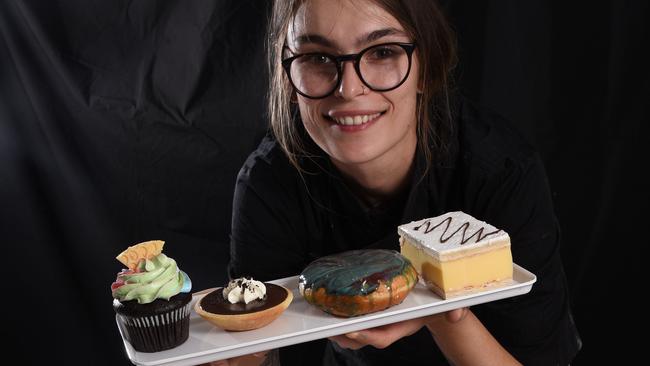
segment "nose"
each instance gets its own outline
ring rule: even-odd
[[[343,63],[342,70],[341,81],[336,91],[335,95],[344,99],[350,99],[355,97],[363,93],[364,86],[362,81],[356,71],[353,62],[348,61]]]

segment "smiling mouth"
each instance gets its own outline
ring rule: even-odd
[[[346,126],[353,126],[365,124],[370,122],[377,118],[385,112],[381,112],[377,113],[349,116],[334,117],[326,116],[326,118],[334,122],[339,125]]]

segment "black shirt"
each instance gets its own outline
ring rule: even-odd
[[[559,252],[560,237],[543,165],[538,154],[499,116],[460,98],[453,122],[453,136],[448,152],[443,159],[435,159],[429,171],[420,152],[416,156],[410,189],[403,198],[381,207],[367,207],[348,187],[323,152],[301,162],[306,171],[302,175],[291,165],[273,137],[267,136],[249,157],[238,175],[234,199],[229,272],[232,277],[251,276],[261,280],[270,280],[299,274],[307,264],[320,256],[358,248],[386,248],[399,250],[397,225],[453,211],[463,211],[509,233],[514,262],[537,275],[537,281],[528,294],[472,307],[473,311],[495,338],[522,363],[528,365],[567,365],[579,348],[580,342],[570,315],[566,281]],[[330,363],[355,364],[447,364],[427,330],[421,331],[382,350],[366,347],[358,351],[343,350],[325,340],[281,349],[282,364],[317,364],[322,356]]]

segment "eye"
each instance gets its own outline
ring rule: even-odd
[[[402,48],[396,45],[381,45],[368,50],[366,54],[364,54],[364,58],[370,61],[379,61],[383,60],[392,59],[401,56],[404,52]]]
[[[393,50],[388,47],[383,47],[378,49],[374,51],[374,53],[377,58],[385,58],[393,56],[394,54]]]
[[[333,61],[332,57],[326,54],[307,54],[302,56],[300,62],[305,63],[316,66],[323,65],[328,65],[333,63]]]

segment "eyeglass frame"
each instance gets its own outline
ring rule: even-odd
[[[322,99],[327,97],[334,93],[339,87],[342,81],[343,67],[344,62],[352,61],[356,73],[360,81],[371,90],[379,92],[384,92],[394,90],[403,84],[408,78],[412,65],[412,55],[417,45],[415,42],[410,43],[404,42],[389,42],[385,43],[377,44],[368,47],[355,54],[348,54],[336,56],[325,52],[312,52],[297,54],[281,60],[282,66],[292,86],[297,93],[309,99]],[[384,89],[371,87],[362,76],[359,64],[361,59],[366,52],[374,48],[382,46],[388,46],[390,45],[397,45],[404,49],[407,55],[408,61],[408,68],[404,77],[398,84],[392,87]],[[295,85],[291,76],[291,65],[295,59],[307,55],[323,55],[335,61],[337,73],[337,82],[330,91],[321,96],[316,97],[308,95],[301,91]],[[292,52],[286,45],[285,48]]]

